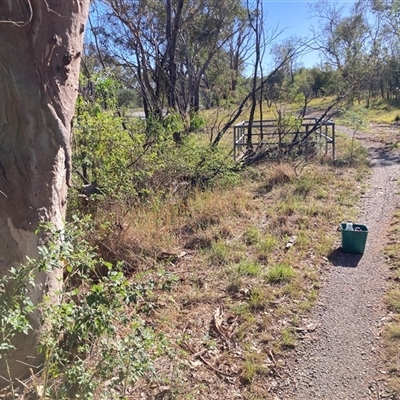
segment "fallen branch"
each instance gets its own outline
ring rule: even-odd
[[[223,372],[218,369],[214,367],[206,360],[200,355],[197,357],[206,365],[214,371],[219,374],[224,376],[231,377],[235,377],[238,375],[236,374],[230,374]]]

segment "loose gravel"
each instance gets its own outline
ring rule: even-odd
[[[340,250],[333,251],[329,258],[330,264],[326,271],[326,280],[320,294],[318,303],[305,324],[316,327],[313,331],[305,333],[300,343],[293,352],[293,359],[286,364],[275,383],[275,400],[348,399],[365,400],[390,398],[385,385],[385,376],[386,372],[383,368],[381,348],[380,332],[387,313],[384,300],[389,272],[382,250],[385,244],[387,230],[396,205],[400,204],[397,180],[400,174],[400,158],[385,150],[384,144],[362,132],[355,137],[368,149],[372,172],[369,183],[369,188],[361,199],[358,222],[367,225],[369,232],[364,255],[344,253]],[[345,131],[345,127],[339,127],[340,131]]]

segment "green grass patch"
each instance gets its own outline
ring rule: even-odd
[[[254,226],[255,225],[251,225],[247,227],[244,233],[244,239],[246,244],[249,245],[253,245],[259,242],[261,235],[258,227]]]
[[[266,367],[263,367],[265,363],[263,359],[263,355],[253,350],[249,350],[246,354],[242,369],[241,377],[240,377],[243,384],[251,384],[259,374],[266,373],[267,371]]]
[[[251,260],[242,260],[237,266],[237,270],[240,275],[250,276],[252,277],[259,276],[261,272],[262,268],[262,267],[258,262]]]
[[[266,281],[271,284],[275,284],[284,282],[288,282],[295,276],[295,272],[291,266],[286,264],[281,263],[283,264],[278,264],[271,267],[268,271],[265,277]]]
[[[265,297],[263,288],[260,286],[255,286],[251,289],[248,301],[248,303],[250,308],[255,311],[264,309],[266,304],[266,297]]]
[[[229,246],[223,240],[219,240],[217,241],[213,241],[209,250],[208,249],[208,254],[209,262],[212,264],[216,264],[220,265],[227,264],[229,261],[231,254],[231,250]]]
[[[278,242],[276,237],[271,234],[267,234],[263,237],[262,237],[260,241],[258,242],[256,247],[260,258],[264,258],[268,257],[273,250],[277,243]]]
[[[393,289],[389,291],[387,295],[388,306],[391,311],[395,312],[400,314],[400,289]]]
[[[281,347],[284,348],[288,349],[289,348],[294,348],[295,344],[295,337],[291,329],[289,328],[284,328],[281,333]]]

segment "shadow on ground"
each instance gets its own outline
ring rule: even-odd
[[[334,266],[350,268],[354,268],[357,267],[363,255],[364,254],[348,253],[343,252],[342,248],[341,247],[334,250],[328,255],[328,259]]]

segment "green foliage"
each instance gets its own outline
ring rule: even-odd
[[[200,129],[205,127],[207,122],[206,118],[204,116],[197,112],[192,112],[189,114],[190,118],[190,131],[196,131]]]
[[[257,245],[257,249],[261,258],[267,258],[270,254],[277,243],[277,241],[276,237],[271,234],[266,234],[265,236],[261,238],[261,239]]]
[[[115,114],[115,110],[103,110],[99,104],[87,102],[80,98],[77,104],[77,114],[74,133],[76,147],[73,160],[76,171],[81,171],[80,175],[84,177],[87,182],[97,182],[101,190],[101,195],[116,198],[136,194],[135,180],[139,180],[152,172],[139,168],[134,171],[132,167],[140,156],[151,158],[151,154],[145,154],[143,147],[146,142],[144,122],[138,119],[130,121],[129,131],[123,129],[123,118]]]
[[[238,176],[232,170],[234,163],[232,158],[227,149],[222,146],[218,147],[210,147],[200,138],[196,136],[188,136],[184,141],[182,147],[167,155],[168,159],[167,167],[176,171],[178,175],[190,180],[193,185],[203,187],[208,186],[212,186],[218,182],[220,184],[228,184],[231,182],[238,182]]]
[[[237,176],[230,172],[233,166],[232,158],[226,149],[213,147],[201,135],[187,134],[188,130],[201,128],[205,122],[204,117],[192,111],[189,123],[178,114],[170,112],[162,117],[154,117],[143,120],[117,108],[119,85],[109,78],[94,80],[94,96],[79,97],[74,127],[74,141],[75,147],[73,155],[74,183],[79,193],[83,184],[93,183],[96,187],[95,194],[88,197],[75,197],[70,200],[70,208],[75,210],[91,204],[97,208],[102,201],[112,202],[121,201],[127,205],[148,199],[157,192],[157,196],[167,194],[181,181],[190,182],[190,187],[214,185],[217,181],[228,183]]]
[[[28,266],[21,267],[18,271],[12,269],[10,276],[0,279],[0,306],[8,312],[2,313],[0,329],[1,338],[0,355],[4,360],[13,346],[11,341],[15,334],[21,332],[27,335],[30,328],[28,316],[34,309],[27,292],[33,287],[33,275],[41,270],[50,271],[54,268],[59,268],[61,263],[65,268],[65,284],[58,303],[46,297],[40,307],[41,314],[46,316],[45,325],[40,340],[39,347],[45,356],[45,362],[41,378],[44,393],[51,399],[64,399],[125,398],[128,387],[134,384],[139,378],[152,369],[152,358],[164,349],[164,339],[153,331],[138,314],[151,309],[151,292],[157,283],[153,280],[133,283],[124,277],[122,264],[113,265],[103,260],[96,254],[96,250],[84,239],[87,234],[88,221],[76,219],[62,231],[51,231],[52,240],[45,246],[40,247],[40,261],[30,261]],[[159,275],[164,285],[170,278]]]
[[[61,296],[60,303],[55,304],[47,298],[41,306],[41,311],[46,317],[46,322],[50,327],[41,338],[40,347],[46,356],[44,381],[52,383],[46,387],[49,398],[84,398],[88,399],[101,397],[124,398],[128,385],[131,385],[152,368],[151,358],[148,352],[156,353],[163,347],[163,339],[157,336],[132,309],[140,310],[139,304],[150,305],[149,296],[155,285],[154,281],[133,284],[125,278],[121,264],[113,265],[104,261],[96,255],[94,248],[84,240],[86,221],[81,222],[74,220],[74,228],[70,226],[63,232],[53,232],[53,243],[63,243],[53,247],[51,251],[42,251],[42,264],[47,263],[51,264],[56,256],[63,261],[66,268],[66,286]]]
[[[262,358],[262,355],[255,350],[251,349],[245,355],[245,360],[243,364],[243,367],[241,375],[241,379],[244,384],[250,384],[256,379],[257,375],[267,372],[265,365]]]
[[[230,254],[230,249],[228,245],[223,241],[219,240],[220,241],[214,241],[211,243],[211,247],[209,250],[209,254],[208,256],[211,263],[214,264],[220,265],[225,264],[228,262]]]
[[[286,264],[283,263],[272,266],[268,271],[266,277],[267,282],[274,284],[274,283],[278,283],[290,281],[295,275],[295,272],[292,267]]]
[[[304,175],[302,176],[297,178],[294,182],[295,187],[294,192],[295,195],[299,195],[305,197],[309,194],[314,187],[318,184],[314,181],[313,176],[309,175]]]
[[[20,334],[28,335],[32,328],[29,320],[29,316],[35,309],[34,305],[29,295],[31,290],[35,288],[34,276],[35,270],[31,262],[27,267],[16,269],[12,267],[8,273],[0,278],[0,362],[5,366],[8,373],[7,377],[11,390],[15,399],[14,390],[13,378],[9,369],[9,362],[12,352],[16,349],[15,344],[15,340]]]
[[[34,278],[34,269],[30,267],[16,269],[12,267],[7,275],[4,275],[0,280],[0,309],[6,311],[1,313],[0,324],[0,332],[1,336],[0,349],[0,358],[2,358],[2,352],[15,348],[12,342],[12,338],[18,333],[28,334],[31,327],[27,317],[35,309],[29,295],[30,290],[35,287]]]
[[[246,243],[248,245],[253,245],[259,242],[261,234],[257,226],[251,225],[247,227],[244,233],[245,244]]]
[[[169,113],[163,118],[162,123],[163,128],[165,129],[165,133],[172,136],[175,133],[179,133],[184,131],[185,129],[185,125],[183,119],[176,113]],[[162,130],[161,126],[160,128],[160,132]]]
[[[262,268],[260,264],[255,261],[249,260],[245,259],[247,260],[242,260],[237,266],[238,273],[243,276],[243,275],[252,276],[258,276],[260,273]]]
[[[130,108],[135,108],[135,106],[139,103],[137,94],[135,91],[128,89],[122,89],[118,91],[117,96],[117,106],[121,108],[123,107]]]
[[[343,118],[346,125],[353,129],[354,132],[358,131],[358,130],[367,125],[368,122],[366,118],[367,116],[368,111],[365,107],[359,106],[355,106],[351,108],[344,110],[342,119]]]
[[[282,341],[281,343],[282,347],[287,348],[293,348],[295,344],[295,338],[291,329],[287,328],[284,328],[282,331]]]
[[[293,113],[287,112],[282,112],[282,110],[277,110],[276,114],[276,118],[278,126],[278,132],[282,134],[285,134],[289,132],[294,132],[299,130],[301,126],[302,122],[302,118],[299,117]]]
[[[366,118],[367,114],[367,108],[359,106],[356,106],[351,108],[344,111],[343,115],[344,123],[352,129],[352,134],[350,152],[350,165],[353,165],[354,159],[357,158],[355,152],[356,154],[357,147],[355,141],[355,136],[358,131],[359,130],[367,125],[368,122]]]
[[[265,306],[266,299],[263,290],[264,289],[260,286],[255,286],[253,287],[252,287],[248,301],[251,310],[255,311],[263,309]]]
[[[232,269],[230,269],[228,273],[229,278],[229,282],[227,287],[227,291],[232,294],[235,294],[240,292],[243,283],[241,277],[238,272]]]

